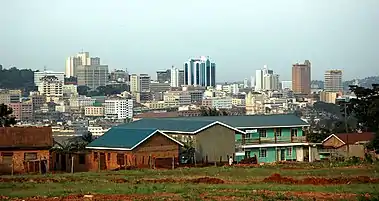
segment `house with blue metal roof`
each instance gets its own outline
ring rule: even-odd
[[[177,118],[147,118],[118,126],[118,128],[127,128],[131,129],[146,128],[156,129],[173,138],[181,142],[191,146],[195,149],[194,160],[208,162],[227,162],[228,158],[235,155],[235,139],[236,133],[243,134],[244,132],[234,127],[219,121],[210,119]]]
[[[101,169],[102,170],[110,170],[122,167],[131,166],[155,166],[158,160],[168,160],[170,165],[173,157],[177,163],[179,160],[180,149],[184,144],[155,128],[139,128],[117,127],[113,127],[103,135],[89,144],[86,148],[91,151],[91,158],[93,162],[90,169],[95,170]]]

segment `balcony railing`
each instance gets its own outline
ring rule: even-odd
[[[278,143],[302,143],[307,142],[306,136],[296,136],[290,137],[278,136],[277,138],[273,137],[269,138],[265,137],[256,137],[252,138],[240,139],[236,140],[236,144],[245,145],[259,144]]]

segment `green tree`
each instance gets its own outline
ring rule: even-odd
[[[201,107],[200,110],[201,116],[227,116],[229,115],[227,111],[225,110],[218,110],[215,108],[205,107]]]
[[[357,120],[357,128],[363,131],[375,132],[376,133],[374,141],[373,139],[368,146],[368,148],[379,151],[379,84],[373,84],[371,88],[366,88],[353,85],[349,86],[351,91],[356,95],[356,98],[351,99],[348,103],[343,105],[346,107],[346,115],[353,115]]]
[[[4,104],[0,104],[0,127],[9,127],[15,124],[16,124],[16,122],[15,118],[10,116],[13,112],[12,108]]]

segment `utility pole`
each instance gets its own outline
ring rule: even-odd
[[[344,114],[345,128],[345,132],[348,133],[348,129],[347,118],[347,103],[345,99],[344,104]]]

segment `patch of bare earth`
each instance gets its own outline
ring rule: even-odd
[[[119,200],[128,201],[133,201],[137,200],[144,201],[149,201],[154,199],[155,198],[161,198],[165,200],[172,201],[178,201],[182,199],[179,195],[170,193],[155,193],[157,194],[145,195],[101,195],[97,194],[93,195],[71,195],[64,197],[38,197],[22,198],[9,199],[12,201],[121,201]]]
[[[347,193],[335,193],[313,192],[305,192],[283,191],[279,191],[259,190],[255,190],[248,192],[244,191],[232,190],[222,190],[219,192],[225,192],[225,194],[229,194],[229,196],[223,195],[225,196],[217,196],[209,195],[205,193],[201,195],[201,198],[205,200],[241,200],[242,197],[237,197],[232,195],[233,193],[244,192],[247,197],[254,198],[254,200],[261,199],[263,200],[264,197],[272,198],[276,198],[280,197],[281,200],[291,200],[295,197],[305,200],[319,200],[323,201],[346,200],[357,200],[357,194]],[[364,195],[369,199],[370,195]]]

